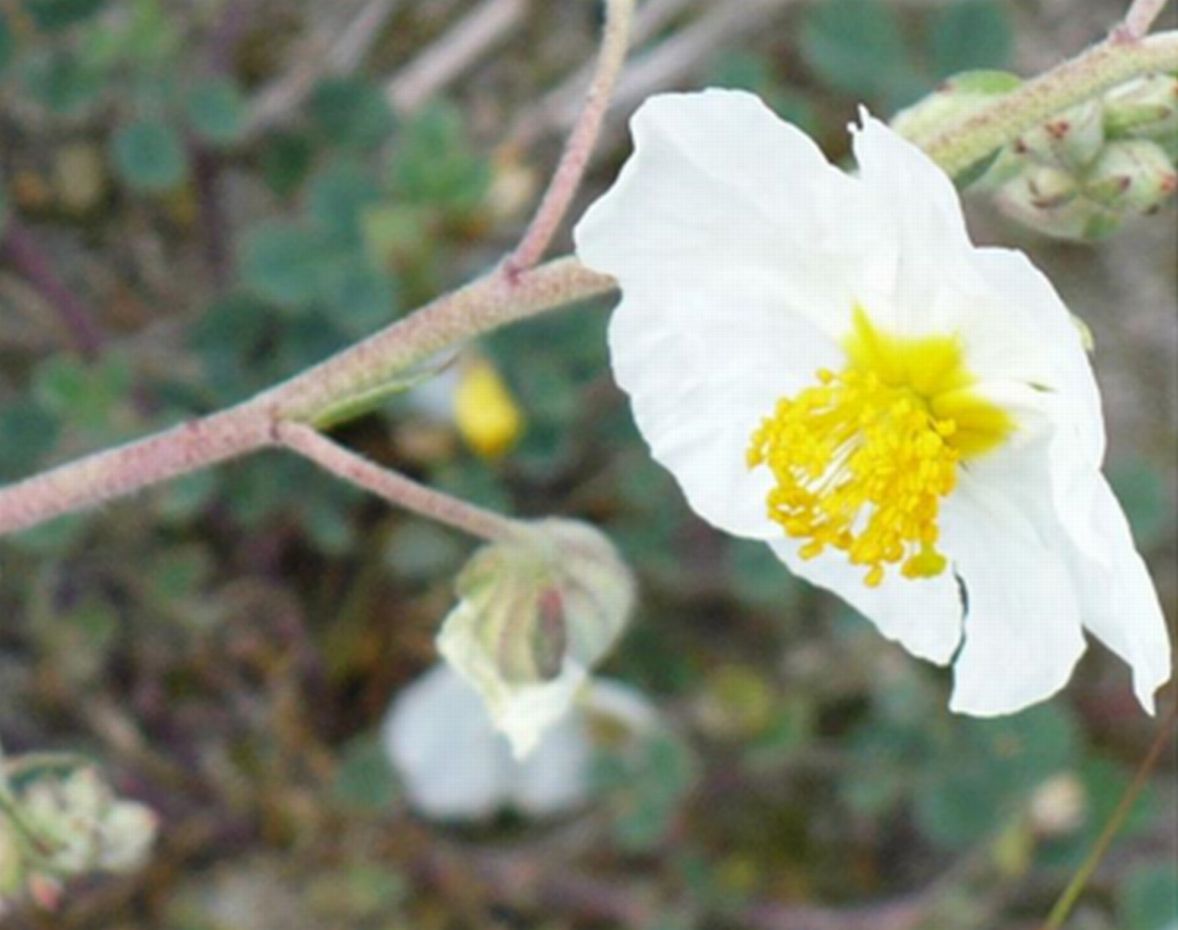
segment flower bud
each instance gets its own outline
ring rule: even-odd
[[[63,875],[74,875],[94,871],[126,871],[139,867],[153,840],[157,826],[155,815],[138,803],[119,800],[92,767],[82,767],[63,775],[48,775],[33,781],[17,798],[23,820],[35,840],[39,858],[50,871]]]
[[[1104,143],[1103,108],[1098,100],[1083,103],[1061,113],[1047,122],[1023,134],[1013,145],[1014,152],[1036,162],[1075,172],[1086,167],[1098,156]]]
[[[1154,142],[1144,139],[1129,139],[1108,144],[1096,162],[1085,184],[1085,190],[1091,198],[1131,213],[1148,213],[1160,207],[1178,188],[1178,175],[1173,164],[1163,149]]]
[[[526,536],[494,543],[476,552],[455,583],[460,601],[447,617],[438,638],[438,649],[452,667],[480,693],[497,728],[507,735],[518,758],[534,747],[541,733],[564,714],[594,666],[608,652],[623,629],[634,600],[634,583],[630,572],[608,540],[594,528],[572,521],[551,519],[532,523]]]
[[[1136,79],[1112,90],[1103,97],[1105,134],[1110,138],[1129,136],[1155,138],[1178,133],[1178,76],[1170,74],[1155,74]]]

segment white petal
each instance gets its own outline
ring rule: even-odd
[[[943,508],[942,543],[964,583],[967,599],[963,646],[954,666],[955,684],[950,709],[979,717],[1012,713],[1049,697],[1065,685],[1085,647],[1077,602],[1065,562],[1067,541],[1061,528],[1052,540],[1021,511],[1011,496],[962,472],[959,486]]]
[[[481,819],[491,816],[505,803],[511,791],[512,761],[505,741],[494,728],[476,691],[444,664],[440,664],[404,689],[394,700],[383,726],[383,744],[412,807],[426,816],[438,819]]]
[[[593,750],[584,713],[579,708],[575,710],[545,734],[535,750],[517,764],[512,791],[513,804],[521,811],[532,816],[550,816],[576,807],[587,800],[591,790],[590,770],[593,758]]]
[[[966,230],[959,197],[950,179],[922,150],[862,110],[862,128],[851,127],[854,132],[854,152],[859,168],[863,200],[879,216],[885,217],[889,232],[899,246],[896,274],[895,296],[897,309],[896,326],[901,332],[915,334],[935,331],[939,321],[930,312],[937,289],[946,278],[968,274],[968,256],[972,247]]]
[[[509,739],[515,758],[522,759],[535,747],[544,731],[568,712],[581,688],[589,677],[587,668],[566,656],[560,673],[554,679],[540,683],[522,683],[506,680],[485,646],[470,630],[478,623],[478,610],[466,601],[461,601],[446,618],[436,640],[438,651],[458,674],[478,691],[496,728]]]
[[[860,295],[885,291],[895,249],[876,234],[853,181],[829,165],[807,137],[778,119],[753,96],[737,92],[713,91],[690,95],[666,95],[650,99],[634,117],[635,152],[612,189],[590,209],[575,231],[579,257],[590,266],[618,277],[624,295],[611,323],[610,344],[615,377],[632,399],[635,419],[655,458],[673,472],[693,508],[712,523],[734,534],[765,538],[776,532],[764,512],[770,480],[766,472],[749,473],[743,460],[751,433],[779,398],[811,382],[818,367],[843,364],[843,353],[836,342],[848,332],[851,310]]]
[[[836,593],[872,622],[886,638],[898,642],[914,655],[941,665],[949,663],[961,640],[961,599],[955,579],[948,573],[929,579],[909,579],[902,576],[897,568],[891,569],[880,586],[871,589],[865,583],[866,568],[850,564],[842,552],[829,551],[811,560],[803,560],[798,554],[800,545],[797,540],[785,538],[771,542],[771,548],[795,575]]]
[[[1077,549],[1073,550],[1072,572],[1079,594],[1084,625],[1132,667],[1135,692],[1144,709],[1154,713],[1154,692],[1171,677],[1171,646],[1168,631],[1155,589],[1144,562],[1134,546],[1127,520],[1108,483],[1102,478],[1094,495],[1092,521],[1104,542],[1107,565],[1095,563]]]
[[[1039,397],[1039,408],[1051,419],[1054,438],[1049,453],[1052,471],[1052,496],[1059,519],[1075,542],[1095,561],[1104,561],[1104,542],[1090,520],[1105,442],[1099,391],[1077,326],[1048,279],[1019,251],[989,248],[975,251],[974,262],[990,288],[994,298],[963,332],[971,367],[982,379],[998,376],[1046,387]]]

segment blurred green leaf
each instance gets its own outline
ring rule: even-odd
[[[976,69],[1004,69],[1009,66],[1014,44],[1013,30],[1005,7],[995,0],[956,0],[934,13],[928,40],[928,55],[935,78],[944,78],[958,72]]]
[[[387,760],[378,735],[363,735],[353,739],[343,749],[332,790],[332,796],[342,806],[358,811],[376,814],[388,811],[396,795],[393,772]]]
[[[241,248],[241,274],[244,285],[254,294],[285,307],[304,305],[315,298],[318,292],[317,264],[321,258],[324,245],[320,234],[294,224],[277,221],[267,221],[255,227],[246,235]]]
[[[91,62],[85,61],[73,49],[39,48],[34,53],[23,57],[19,71],[28,97],[53,112],[65,116],[77,116],[95,102],[105,87],[101,74],[96,73]]]
[[[118,406],[126,401],[132,386],[132,370],[126,358],[118,353],[105,355],[100,361],[91,363],[67,356],[55,356],[40,365],[34,374],[33,387],[34,395],[45,409],[55,414],[62,423],[70,426],[102,431],[108,427]]]
[[[261,153],[261,168],[264,179],[271,189],[280,196],[289,196],[299,188],[309,173],[314,162],[314,144],[304,135],[291,132],[277,132],[267,137]]]
[[[875,0],[825,0],[806,12],[801,31],[801,49],[803,57],[810,70],[833,88],[856,97],[891,102],[897,97],[907,95],[915,85],[914,73],[896,15],[889,6]]]
[[[378,85],[362,78],[328,78],[317,86],[310,99],[310,114],[313,122],[323,139],[331,144],[362,150],[378,147],[389,139],[394,127],[393,114],[383,93]]]
[[[1176,521],[1175,508],[1161,471],[1142,457],[1117,462],[1110,470],[1109,479],[1117,498],[1123,506],[1138,547],[1144,551],[1163,543],[1174,533]]]
[[[372,267],[362,252],[353,251],[324,257],[317,266],[317,294],[331,312],[332,318],[347,335],[357,337],[365,335],[392,320],[396,299],[395,287],[389,275]]]
[[[35,469],[56,445],[60,430],[57,418],[42,408],[24,402],[0,408],[0,479],[7,481],[24,476]]]
[[[947,742],[926,774],[926,783],[916,796],[916,814],[923,831],[934,841],[953,848],[963,848],[991,834],[1027,802],[1032,791],[1051,776],[1078,764],[1078,739],[1072,719],[1056,705],[1043,705],[1013,716],[990,720],[955,718]]]
[[[199,80],[189,91],[186,102],[187,118],[195,134],[207,142],[219,146],[230,146],[239,139],[245,126],[246,105],[241,93],[235,82],[229,77],[215,76]]]
[[[1156,864],[1139,867],[1131,873],[1120,892],[1118,909],[1122,919],[1124,930],[1178,930],[1178,875],[1171,865]]]
[[[491,178],[490,163],[473,149],[465,129],[461,112],[449,104],[435,103],[422,110],[403,129],[391,165],[391,173],[394,190],[398,195],[414,202],[430,204],[458,213],[471,211],[479,205],[489,189]]]
[[[118,129],[111,140],[111,156],[116,173],[128,185],[138,190],[157,193],[173,189],[185,181],[188,170],[187,155],[179,136],[173,128],[164,122],[152,119],[144,119]]]
[[[88,18],[100,10],[106,0],[25,0],[24,8],[38,28],[49,30],[59,29]]]
[[[365,211],[377,205],[381,196],[381,189],[365,170],[354,161],[336,161],[317,173],[311,181],[307,196],[309,214],[316,227],[336,246],[358,247],[362,243],[363,235],[362,221]]]
[[[624,851],[637,852],[650,850],[662,840],[695,782],[697,769],[695,757],[687,745],[671,733],[662,732],[650,735],[638,744],[603,753],[595,760],[593,776],[598,791],[608,796],[608,805],[612,813],[615,840]]]

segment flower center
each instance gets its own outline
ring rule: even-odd
[[[852,564],[866,566],[865,584],[874,588],[882,582],[887,565],[899,565],[905,578],[933,578],[945,570],[948,560],[938,549],[940,501],[955,488],[960,462],[984,454],[1002,443],[1015,428],[1008,413],[971,390],[977,381],[965,366],[963,349],[957,336],[899,337],[877,330],[861,307],[855,306],[853,332],[844,345],[848,366],[839,373],[819,369],[816,384],[778,402],[774,411],[753,433],[747,455],[749,468],[768,466],[777,482],[767,497],[768,515],[792,537],[805,541],[799,555],[809,560],[830,547],[844,551]]]

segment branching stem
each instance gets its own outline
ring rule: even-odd
[[[382,467],[362,456],[336,443],[310,426],[291,422],[284,422],[277,425],[276,434],[279,442],[285,447],[310,460],[343,480],[362,488],[391,503],[484,540],[495,541],[518,536],[525,531],[518,522],[428,487],[394,471]]]

